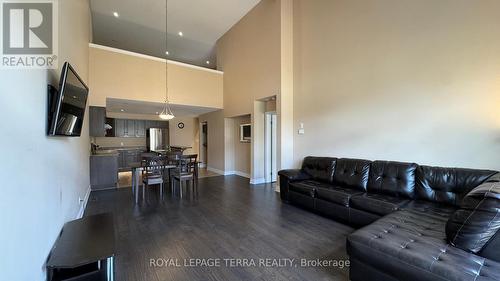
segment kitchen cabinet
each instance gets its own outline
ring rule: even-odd
[[[92,190],[105,189],[112,188],[116,188],[118,181],[119,158],[119,154],[115,154],[103,155],[90,155],[90,182]]]
[[[168,128],[168,121],[160,121],[148,120],[146,121],[145,121],[147,130],[149,128]]]
[[[126,166],[129,167],[131,163],[137,162],[137,151],[133,150],[126,152]]]
[[[135,137],[136,135],[135,124],[135,120],[125,120],[126,126],[125,125],[126,129],[125,136],[128,137]]]
[[[125,120],[123,119],[115,119],[114,123],[115,135],[117,137],[124,137],[125,135]]]
[[[118,161],[118,167],[120,170],[124,170],[126,167],[126,157],[125,155],[126,151],[124,150],[119,150]]]
[[[145,137],[146,135],[145,122],[147,121],[139,120],[135,120],[135,136],[138,137]]]
[[[106,134],[105,126],[106,120],[106,108],[104,107],[96,107],[92,106],[90,107],[89,108],[89,135],[92,137],[104,137]]]
[[[167,121],[158,121],[159,124],[158,125],[159,128],[168,129],[169,127],[169,122]]]
[[[116,119],[115,120],[115,137],[137,137],[138,135],[136,129],[136,120]],[[145,135],[145,131],[144,134],[142,135]]]
[[[158,122],[160,121],[146,120],[145,123],[146,123],[146,127],[147,129],[152,128],[158,128]]]
[[[142,153],[146,152],[145,151],[144,149],[136,148],[131,148],[129,149],[119,149],[118,164],[120,172],[121,171],[126,171],[130,170],[130,167],[132,163],[134,163],[141,162],[142,158]]]
[[[152,128],[161,128],[168,129],[169,126],[167,121],[138,120],[114,119],[114,129],[113,127],[115,137],[134,137],[141,138],[146,137],[146,133],[147,129]]]
[[[134,120],[118,119],[116,119],[115,124],[116,127],[115,134],[116,137],[135,137],[135,127]]]

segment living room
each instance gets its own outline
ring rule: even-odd
[[[0,239],[3,243],[0,270],[5,280],[485,280],[500,280],[500,165],[494,155],[500,154],[500,74],[499,1],[432,0],[266,0],[180,1],[57,0],[51,1],[2,1],[2,65],[0,79],[5,155],[2,174],[6,181],[0,205]],[[60,104],[66,102],[81,106],[72,123],[62,119],[72,112]],[[151,135],[157,130],[166,132],[159,147]]]

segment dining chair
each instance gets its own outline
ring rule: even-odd
[[[152,157],[148,157],[145,159],[143,159],[142,184],[143,182],[143,201],[145,198],[145,188],[151,186],[149,185],[153,185],[160,184],[160,199],[163,198],[164,171],[165,157],[163,156],[154,156]]]
[[[197,161],[198,154],[189,154],[187,155],[182,155],[182,157],[188,160],[188,164],[187,164],[191,172],[193,173],[195,181],[196,180],[198,180],[198,167],[199,163]]]
[[[189,166],[189,159],[184,157],[179,157],[177,161],[177,167],[175,168],[173,173],[174,183],[173,189],[175,189],[175,181],[179,181],[179,189],[181,199],[183,196],[183,185],[186,184],[186,189],[187,187],[187,183],[190,182],[190,184],[193,190],[195,189],[194,176],[194,174]]]

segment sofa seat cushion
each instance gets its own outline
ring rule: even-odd
[[[322,183],[310,180],[308,180],[304,181],[294,182],[290,183],[289,190],[295,192],[313,197],[315,197],[315,192],[318,185],[322,185],[320,184]]]
[[[387,273],[398,279],[402,276],[413,276],[410,280],[484,280],[500,280],[500,263],[495,262],[467,252],[447,244],[444,230],[446,221],[444,217],[413,210],[401,210],[392,213],[357,231],[348,236],[347,249],[352,258],[369,263],[380,271]],[[415,271],[419,272],[418,277],[411,273]]]
[[[368,212],[380,215],[386,215],[399,209],[403,206],[407,204],[409,200],[402,198],[379,194],[369,194],[365,194],[355,195],[351,199],[350,207],[354,208]]]
[[[327,187],[323,186],[317,188],[316,193],[317,198],[320,199],[347,207],[349,207],[350,202],[350,198],[355,195],[364,194],[361,191],[354,189],[346,187],[337,186],[333,186]]]

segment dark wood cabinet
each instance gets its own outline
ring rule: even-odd
[[[146,136],[146,132],[145,123],[147,121],[141,120],[135,120],[135,136],[138,137],[144,137]]]
[[[135,137],[136,135],[135,124],[135,120],[125,120],[125,124],[126,129],[125,133],[125,137]]]
[[[160,121],[147,120],[145,121],[146,125],[146,129],[153,128],[157,128],[158,126],[158,122]]]
[[[167,121],[157,121],[159,122],[158,126],[160,127],[158,128],[168,129],[169,127],[169,122]]]
[[[144,149],[136,148],[131,148],[129,149],[120,149],[119,151],[118,162],[118,166],[120,171],[126,171],[130,170],[131,164],[134,163],[141,162],[142,157],[142,153],[146,152],[145,151]]]
[[[105,189],[112,188],[116,188],[118,181],[119,155],[115,154],[108,155],[90,155],[90,181],[92,190]]]
[[[124,137],[125,135],[126,128],[125,121],[124,119],[115,119],[114,123],[115,137]]]
[[[114,119],[114,125],[113,129],[115,137],[135,137],[139,138],[146,137],[146,133],[147,129],[152,128],[159,128],[168,129],[169,125],[167,121],[138,120]]]
[[[93,137],[102,137],[106,136],[105,124],[106,122],[106,108],[104,107],[96,107],[92,106],[90,107],[89,108],[89,135]]]
[[[115,133],[115,137],[145,137],[146,135],[146,121],[142,120],[133,120],[119,119],[115,119],[115,127],[114,129]]]

